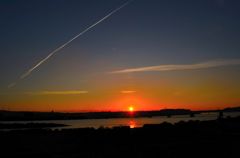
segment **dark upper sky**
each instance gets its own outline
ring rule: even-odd
[[[234,0],[135,0],[105,21],[98,25],[88,32],[73,42],[41,66],[27,78],[21,81],[14,87],[14,91],[22,92],[29,91],[83,89],[92,91],[101,89],[102,84],[99,82],[105,79],[106,72],[124,69],[169,64],[192,64],[221,59],[221,60],[236,59],[240,58],[240,28],[240,0]],[[8,84],[15,80],[24,72],[46,56],[53,50],[116,8],[123,4],[126,0],[34,0],[26,0],[22,1],[18,0],[1,0],[0,3],[0,72],[1,76],[0,81],[0,91],[3,93],[13,91],[6,88]],[[110,82],[119,83],[125,87],[137,88],[135,78],[143,77],[145,82],[149,82],[158,75],[147,76],[139,74],[128,75],[127,77],[119,76],[116,78],[110,75],[111,81]],[[180,74],[169,74],[175,78]],[[130,82],[125,85],[122,84],[126,80]],[[1,104],[10,104],[7,100]],[[235,72],[238,67],[230,69]],[[224,74],[229,70],[224,70]],[[206,72],[207,75],[212,72]],[[233,79],[237,76],[231,76]]]

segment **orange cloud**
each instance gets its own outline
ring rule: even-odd
[[[87,91],[82,91],[72,90],[70,91],[46,91],[32,92],[27,92],[24,94],[33,95],[72,95],[85,94],[89,92]]]
[[[126,94],[136,93],[136,91],[130,90],[124,90],[122,91],[121,92],[121,93]]]

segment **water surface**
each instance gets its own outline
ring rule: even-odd
[[[208,120],[213,120],[217,119],[218,115],[218,113],[214,112],[209,112],[211,113],[206,113],[196,114],[195,117],[191,117],[188,115],[178,115],[170,117],[163,116],[149,117],[129,118],[120,118],[100,119],[95,119],[75,120],[54,120],[34,121],[4,121],[1,123],[51,123],[64,124],[69,126],[61,127],[55,127],[52,129],[56,129],[77,128],[88,128],[86,127],[96,128],[96,129],[101,127],[110,128],[118,126],[128,126],[132,128],[141,127],[145,124],[159,124],[164,122],[175,123],[181,121],[197,120],[201,121]],[[227,117],[229,116],[233,117],[240,116],[240,112],[225,112],[223,117]]]

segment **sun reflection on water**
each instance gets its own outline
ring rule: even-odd
[[[128,121],[130,122],[128,123],[130,128],[136,128],[136,122],[134,120],[130,120],[132,121]]]

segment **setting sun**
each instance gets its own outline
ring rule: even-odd
[[[131,106],[127,109],[131,112],[135,111],[134,110],[134,107],[132,106]]]

